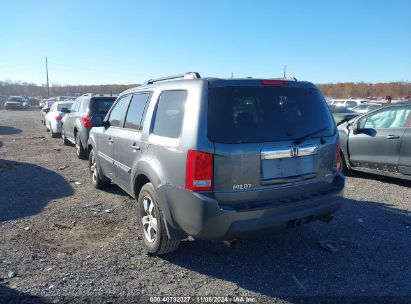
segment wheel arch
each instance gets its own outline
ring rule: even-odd
[[[162,185],[160,177],[156,170],[152,167],[150,163],[146,162],[140,162],[138,165],[138,171],[134,172],[132,183],[132,196],[138,200],[138,198],[141,188],[147,183],[151,183],[155,190],[159,199],[158,203],[161,208],[163,214],[168,237],[172,239],[182,239],[186,237],[186,235],[178,226],[173,219],[169,204],[167,200],[167,196]]]

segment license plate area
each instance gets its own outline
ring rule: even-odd
[[[298,180],[316,177],[318,154],[318,145],[308,145],[301,147],[296,147],[280,148],[265,150],[261,151],[262,183],[289,182],[293,180]]]

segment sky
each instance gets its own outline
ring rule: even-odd
[[[0,81],[9,80],[42,84],[46,82],[45,57],[48,57],[50,84],[57,83],[61,85],[92,84],[137,84],[152,78],[192,71],[198,72],[203,76],[222,77],[251,77],[270,78],[282,76],[285,64],[288,76],[317,83],[411,81],[411,0],[302,0],[298,1],[258,0],[170,0],[166,1],[124,0],[108,1],[98,0],[0,0],[1,13],[0,24]]]

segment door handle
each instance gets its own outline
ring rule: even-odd
[[[397,135],[388,135],[387,134],[386,139],[398,139],[401,137]]]
[[[113,144],[114,142],[110,136],[108,139],[109,144]]]
[[[138,151],[142,149],[138,146],[136,145],[138,144],[134,143],[131,145],[132,149],[133,150],[135,150]]]

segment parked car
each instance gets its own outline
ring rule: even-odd
[[[355,117],[358,116],[358,113],[354,112],[354,111],[342,106],[329,105],[330,110],[332,114],[337,125],[338,125]]]
[[[21,96],[10,96],[7,100],[4,105],[6,110],[15,109],[16,109],[22,110],[28,108],[29,106],[27,99]]]
[[[381,104],[377,103],[364,103],[362,104],[357,106],[352,109],[355,112],[359,114],[362,114],[367,113],[378,108],[382,106]]]
[[[54,102],[58,101],[57,98],[53,97],[51,98],[47,98],[40,100],[39,104],[40,108],[43,108],[46,104],[49,101]]]
[[[45,121],[45,117],[48,112],[49,112],[51,107],[56,101],[57,100],[51,99],[50,100],[46,100],[43,105],[43,106],[40,111],[41,119],[41,123],[42,121],[43,125],[46,125]]]
[[[62,119],[69,111],[69,109],[73,103],[74,102],[60,101],[59,102],[55,102],[51,107],[49,112],[46,114],[44,118],[47,131],[50,132],[51,137],[57,137],[61,135],[62,123]]]
[[[340,140],[344,171],[355,170],[373,173],[411,180],[411,104],[398,104],[396,105],[384,106],[339,126]]]
[[[81,96],[75,100],[70,109],[68,114],[63,117],[62,122],[62,131],[61,135],[65,146],[71,142],[76,145],[76,153],[79,158],[85,158],[88,156],[87,151],[87,144],[91,128],[97,126],[101,126],[103,119],[111,107],[116,97],[110,96],[88,94]]]
[[[367,102],[367,100],[363,99],[333,99],[329,104],[331,105],[345,107],[349,109],[352,109],[357,106],[362,104],[363,103]]]
[[[292,227],[318,219],[328,221],[333,213],[340,207],[345,178],[340,172],[338,133],[327,105],[319,90],[312,83],[287,80],[201,78],[197,72],[147,81],[145,85],[123,92],[118,98],[101,126],[91,129],[88,145],[91,179],[93,186],[100,189],[112,181],[137,200],[137,214],[140,232],[147,251],[153,254],[162,254],[175,250],[181,239],[191,236],[198,239],[232,241],[247,235],[259,234],[279,228]]]

